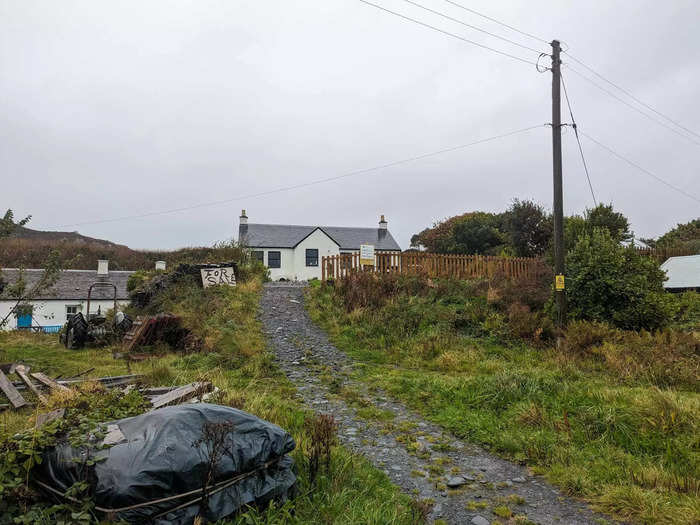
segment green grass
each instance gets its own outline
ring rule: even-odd
[[[545,347],[535,348],[498,335],[503,330],[495,312],[481,315],[480,325],[458,330],[452,320],[474,307],[451,297],[446,302],[435,296],[396,296],[379,308],[346,311],[335,287],[317,286],[310,289],[307,302],[312,318],[328,331],[335,344],[365,366],[356,367],[356,378],[387,392],[461,438],[481,444],[497,454],[528,465],[570,495],[587,499],[597,508],[624,520],[639,523],[694,524],[700,522],[700,395],[684,370],[675,388],[660,389],[642,373],[621,374],[596,356],[575,358]]]
[[[330,524],[373,523],[412,524],[421,522],[419,509],[409,497],[399,492],[386,476],[361,457],[340,446],[334,447],[330,474],[321,473],[315,487],[308,484],[306,451],[309,440],[304,427],[305,418],[311,413],[294,398],[295,389],[273,365],[259,323],[256,318],[261,283],[254,281],[232,288],[224,287],[202,290],[191,283],[183,283],[162,296],[151,309],[170,311],[182,316],[185,324],[203,339],[203,352],[186,355],[171,354],[132,364],[132,372],[145,374],[149,383],[177,385],[200,379],[207,379],[222,390],[217,402],[241,408],[286,429],[294,436],[297,446],[292,455],[298,465],[301,495],[285,505],[250,511],[226,523],[307,524],[325,523]],[[21,361],[50,375],[72,375],[94,366],[91,377],[126,373],[125,362],[112,359],[111,348],[67,350],[58,344],[56,336],[13,333],[0,333],[0,362]],[[32,424],[38,410],[4,411],[1,415],[0,440]]]

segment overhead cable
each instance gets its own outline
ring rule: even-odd
[[[60,226],[62,228],[105,223],[162,215],[225,204],[237,201],[280,193],[346,178],[417,161],[423,159],[455,151],[533,130],[545,126],[541,124],[520,129],[456,146],[418,155],[367,168],[356,170],[333,176],[261,192],[238,196],[221,200],[207,202],[189,206],[151,212],[141,214],[68,224]]]
[[[597,202],[593,188],[587,164],[583,151],[578,131],[578,127],[574,117],[571,105],[563,75],[560,71],[561,84],[564,90],[565,98],[568,108],[575,136],[585,172],[592,197],[595,206],[597,206]]]
[[[700,203],[700,198],[672,184],[655,174],[643,167],[620,154],[608,146],[597,140],[581,130],[581,135],[606,150],[619,159],[634,167],[640,171],[653,178],[659,182],[693,200]]]
[[[436,31],[446,35],[476,46],[527,64],[528,64],[537,66],[535,61],[523,58],[488,46],[463,37],[429,24],[374,3],[367,0],[358,0],[363,3],[369,5],[403,19]]]

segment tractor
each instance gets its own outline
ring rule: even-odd
[[[87,343],[98,345],[107,344],[120,339],[129,331],[133,323],[130,317],[123,312],[118,310],[117,295],[117,287],[112,283],[99,281],[90,285],[88,290],[86,314],[79,312],[71,316],[62,329],[59,336],[59,340],[66,348],[73,349],[81,348]],[[96,313],[90,313],[91,297],[94,288],[113,288],[113,307],[114,317],[110,327],[99,305]]]

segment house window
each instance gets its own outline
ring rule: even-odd
[[[264,252],[260,250],[256,250],[251,252],[252,260],[260,262],[262,264],[264,264]]]
[[[318,249],[306,249],[305,253],[306,253],[306,267],[313,266],[318,266],[319,262],[319,258]]]
[[[78,313],[79,305],[66,305],[66,321],[70,321],[70,320],[74,314]]]
[[[281,251],[268,251],[268,268],[281,268]]]

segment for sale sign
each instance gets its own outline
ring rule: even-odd
[[[373,245],[360,245],[360,265],[366,265],[373,266],[375,263],[375,251]]]
[[[216,285],[224,285],[235,286],[236,282],[233,267],[220,267],[216,268],[201,268],[201,273],[202,283],[204,288]]]

